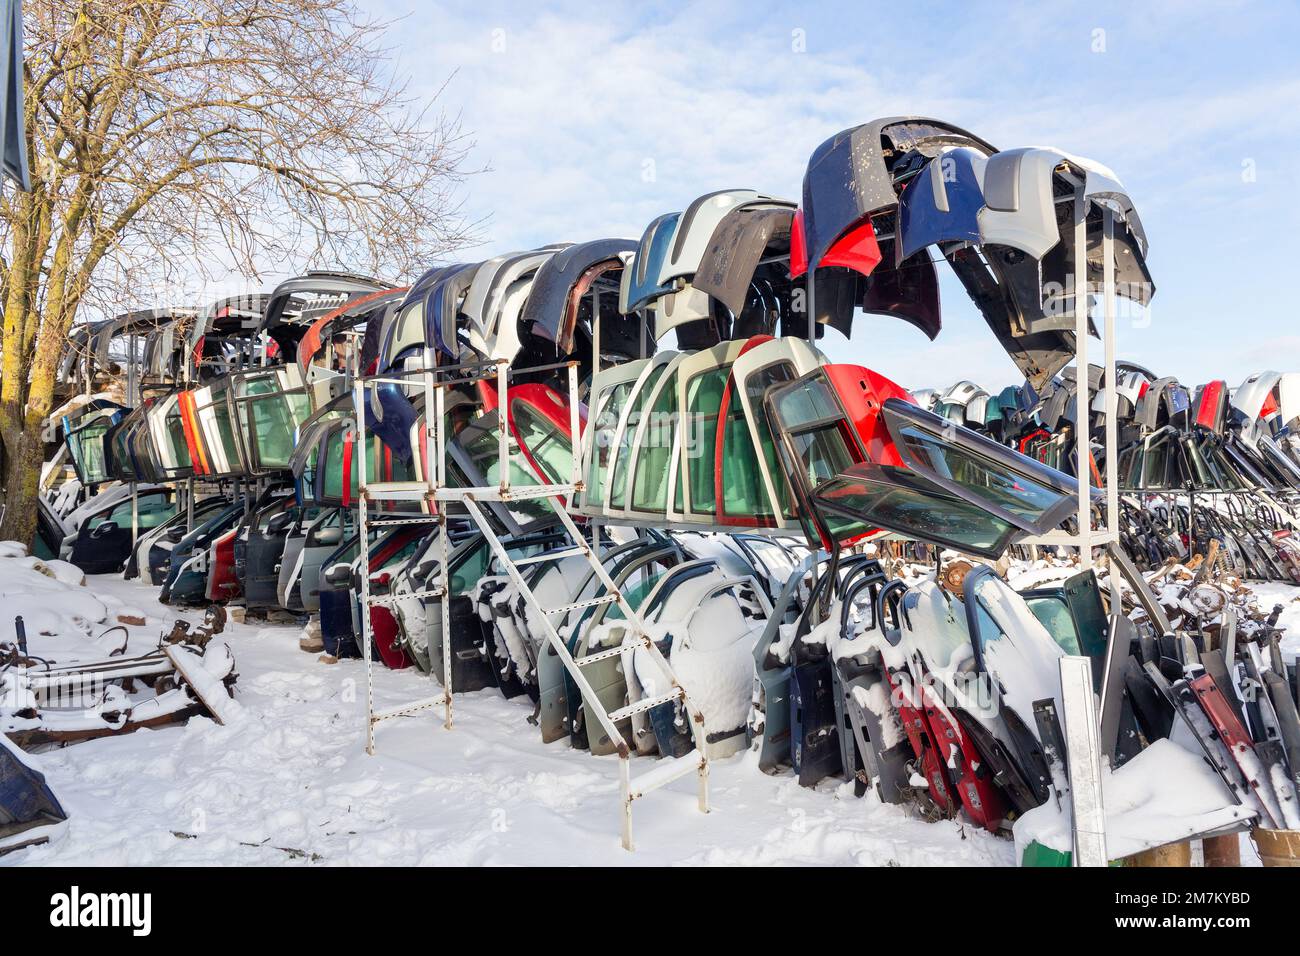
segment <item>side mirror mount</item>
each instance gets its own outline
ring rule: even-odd
[[[325,583],[335,588],[345,588],[351,585],[352,577],[352,569],[350,565],[345,563],[339,563],[328,569],[323,576]]]
[[[343,530],[341,527],[329,527],[316,532],[314,536],[314,544],[318,546],[336,546],[342,542]]]
[[[270,519],[267,525],[267,533],[271,535],[281,535],[287,533],[295,521],[297,516],[292,512],[286,512],[277,515]]]
[[[95,527],[91,532],[91,537],[96,538],[115,533],[120,529],[116,521],[104,521]]]

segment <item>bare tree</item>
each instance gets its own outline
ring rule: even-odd
[[[25,123],[32,189],[0,197],[0,303],[4,308],[3,367],[0,376],[0,435],[5,451],[5,510],[0,537],[30,541],[35,533],[38,475],[43,456],[39,427],[52,408],[56,369],[71,327],[83,310],[117,311],[154,304],[150,290],[167,281],[219,268],[253,273],[268,261],[285,270],[318,262],[398,276],[465,241],[465,229],[455,197],[467,149],[457,120],[415,109],[404,86],[392,80],[382,40],[387,25],[366,19],[345,0],[26,0]]]

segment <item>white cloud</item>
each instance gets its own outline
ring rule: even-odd
[[[934,115],[968,127],[1000,147],[1045,142],[1100,159],[1115,169],[1134,193],[1152,241],[1151,263],[1159,290],[1152,328],[1121,330],[1121,350],[1158,370],[1196,381],[1219,375],[1240,378],[1262,348],[1211,348],[1225,315],[1266,343],[1288,327],[1290,287],[1268,277],[1289,271],[1284,248],[1300,222],[1288,169],[1300,139],[1300,81],[1231,66],[1261,42],[1294,26],[1294,16],[1265,7],[1228,15],[1211,5],[1153,11],[1095,4],[1018,8],[1013,16],[942,8],[774,8],[735,3],[702,3],[682,7],[555,4],[523,10],[488,0],[419,8],[394,28],[396,69],[413,77],[412,93],[430,97],[454,71],[440,106],[461,113],[476,143],[474,161],[492,167],[465,185],[469,214],[489,217],[472,257],[552,241],[638,235],[651,219],[715,188],[750,187],[797,199],[807,156],[824,138],[849,126],[895,112]],[[902,340],[865,324],[848,347],[856,359],[917,384],[967,376],[992,389],[1015,379],[1015,372],[959,289],[945,293],[945,333],[932,345],[908,327]],[[379,15],[405,14],[414,0],[368,3]],[[1107,30],[1107,53],[1090,53],[1092,29]],[[1240,162],[1255,158],[1259,178],[1245,189]],[[794,29],[806,29],[807,53],[791,50]]]

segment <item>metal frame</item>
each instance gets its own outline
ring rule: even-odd
[[[631,804],[652,791],[692,773],[696,774],[699,811],[708,812],[709,763],[705,750],[703,715],[690,700],[638,614],[618,590],[591,543],[587,542],[569,514],[567,506],[583,488],[578,411],[578,366],[567,361],[570,422],[574,453],[570,481],[562,484],[537,484],[514,489],[510,483],[510,430],[507,423],[509,365],[504,359],[437,367],[431,345],[424,345],[422,367],[365,379],[353,372],[354,425],[358,440],[366,436],[367,387],[384,382],[410,386],[416,376],[424,391],[426,414],[422,481],[371,482],[366,472],[366,455],[355,456],[358,479],[358,528],[364,554],[370,526],[422,523],[439,525],[442,552],[438,587],[420,595],[441,597],[443,654],[442,693],[379,711],[374,706],[374,672],[370,608],[393,603],[391,598],[371,596],[368,565],[363,565],[360,578],[362,648],[366,671],[367,753],[375,754],[375,729],[379,723],[443,705],[445,728],[453,727],[453,700],[448,569],[450,557],[446,520],[437,502],[458,502],[465,508],[526,604],[542,623],[546,639],[581,692],[589,710],[613,742],[619,759],[622,846],[632,850]],[[566,608],[542,608],[518,566],[575,555],[584,556],[629,624],[620,647],[575,661],[549,616]],[[495,379],[500,414],[498,455],[500,482],[497,486],[449,487],[446,482],[445,389],[456,384]],[[574,546],[536,557],[513,560],[479,504],[485,501],[508,501],[526,498],[547,499]],[[661,759],[653,770],[634,778],[630,772],[631,749],[615,724],[663,704],[681,701],[688,715],[695,748],[681,757]],[[666,679],[669,691],[608,712],[602,707],[581,669],[586,665],[629,650],[644,650]],[[372,503],[382,501],[419,501],[427,513],[369,516]]]
[[[1079,548],[1082,568],[1093,567],[1093,548],[1119,541],[1118,427],[1118,395],[1116,387],[1116,352],[1115,211],[1100,203],[1103,217],[1102,339],[1104,356],[1101,392],[1105,418],[1104,444],[1105,466],[1105,522],[1102,528],[1093,527],[1091,503],[1091,484],[1087,460],[1090,450],[1090,418],[1092,401],[1089,383],[1089,344],[1087,257],[1087,211],[1089,203],[1084,179],[1075,186],[1073,215],[1075,344],[1076,391],[1075,396],[1077,500],[1078,529],[1073,534],[1060,530],[1024,539],[1019,543],[1031,545],[1055,545]]]

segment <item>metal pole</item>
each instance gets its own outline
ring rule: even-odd
[[[1087,203],[1084,183],[1081,179],[1075,190],[1074,207],[1074,294],[1076,349],[1076,471],[1078,479],[1077,499],[1078,527],[1081,566],[1085,569],[1092,567],[1091,542],[1091,517],[1090,504],[1091,494],[1089,394],[1087,272]]]
[[[452,659],[453,653],[450,617],[450,580],[449,569],[450,549],[448,541],[449,529],[444,513],[437,528],[441,541],[440,590],[443,679],[444,696],[445,728],[449,730],[453,727],[453,696]],[[494,667],[499,666],[495,660],[489,663]]]
[[[499,359],[497,363],[498,428],[499,476],[499,486],[503,494],[509,490],[508,410],[507,375],[508,363],[503,359]]]
[[[1105,428],[1104,439],[1106,498],[1106,533],[1109,540],[1118,536],[1119,516],[1117,413],[1116,350],[1116,303],[1114,228],[1114,211],[1105,206],[1103,222],[1103,279],[1105,368],[1104,375]]]
[[[370,617],[369,554],[366,495],[366,450],[364,442],[364,414],[365,404],[364,384],[358,376],[353,386],[354,416],[352,441],[354,464],[358,478],[358,500],[359,568],[361,592],[361,603],[360,614],[362,649],[366,673],[367,695],[367,716],[366,753],[374,755],[374,706],[373,661]],[[345,486],[344,495],[350,490]]]
[[[435,390],[434,414],[436,423],[430,424],[426,418],[426,425],[429,429],[429,440],[433,447],[433,458],[430,464],[437,470],[434,477],[436,487],[443,487],[446,483],[446,415],[444,393],[443,388],[439,387]]]
[[[440,477],[439,466],[434,462],[434,458],[441,459],[440,448],[435,447],[434,433],[441,430],[441,403],[435,396],[432,349],[426,344],[423,350],[423,382],[425,425],[425,439],[422,465],[424,480],[429,491],[434,491],[438,486]],[[439,396],[441,390],[436,390]]]
[[[137,371],[136,354],[137,339],[134,330],[128,337],[128,347],[129,351],[127,375],[127,406],[134,407],[139,406],[139,387]]]
[[[581,429],[578,408],[578,371],[576,362],[570,362],[568,369],[569,412],[570,428],[570,441],[572,452],[571,483],[574,489],[567,501],[572,507],[580,482],[580,463]]]
[[[131,407],[138,407],[139,403],[136,355],[136,335],[133,330],[128,337],[128,364],[127,373],[126,404]],[[131,497],[132,501],[131,518],[131,547],[133,552],[138,540],[139,528],[138,485],[134,479],[131,483]]]

